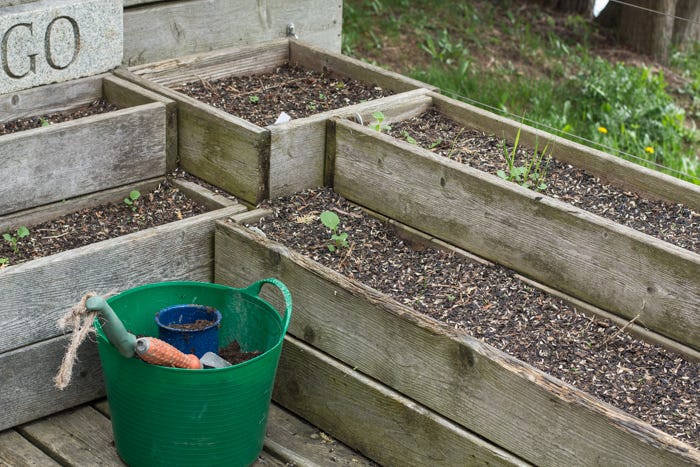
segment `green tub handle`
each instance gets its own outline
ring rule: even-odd
[[[244,293],[257,296],[260,294],[261,289],[264,284],[270,284],[277,287],[283,295],[285,303],[285,308],[283,320],[283,331],[286,333],[291,317],[292,307],[292,299],[291,294],[286,286],[280,281],[274,278],[266,278],[258,281],[243,289]]]
[[[86,309],[98,312],[102,329],[111,344],[115,346],[122,355],[127,358],[131,358],[135,356],[136,337],[127,331],[122,322],[104,298],[99,296],[92,296],[86,302]]]

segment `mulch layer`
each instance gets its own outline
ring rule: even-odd
[[[271,207],[275,213],[256,224],[267,236],[345,275],[389,295],[399,302],[469,334],[597,397],[696,447],[700,447],[700,364],[627,334],[609,320],[588,317],[567,302],[534,288],[518,279],[513,271],[498,265],[485,265],[452,253],[425,247],[414,248],[401,239],[392,227],[368,215],[330,190],[309,190],[264,204],[260,207]],[[325,210],[333,210],[341,217],[340,231],[348,233],[349,247],[329,252],[330,232],[319,222],[319,214]]]
[[[0,123],[0,135],[10,134],[15,132],[38,128],[49,125],[68,121],[88,116],[116,110],[119,108],[104,99],[98,99],[89,104],[66,111],[34,116],[10,121],[4,123]]]
[[[192,200],[172,185],[169,180],[165,179],[154,191],[144,193],[130,206],[123,202],[111,203],[84,209],[40,224],[28,226],[31,235],[18,239],[16,253],[9,242],[0,240],[0,257],[8,260],[8,266],[116,237],[201,214],[208,211],[206,207]],[[129,194],[128,190],[124,191],[125,199]],[[14,231],[8,233],[15,235]]]
[[[542,169],[546,186],[541,192],[546,195],[693,252],[700,253],[700,213],[683,205],[648,199],[642,196],[603,182],[598,178],[580,169],[552,158],[545,158]],[[503,146],[503,139],[461,126],[435,110],[430,110],[418,116],[392,125],[388,134],[399,139],[415,141],[417,145],[443,156],[495,175],[499,169],[508,172]],[[518,146],[515,161],[515,166],[524,166],[532,157],[532,152]],[[547,142],[542,140],[539,150],[540,154]],[[508,151],[512,151],[513,145],[507,145]]]
[[[260,126],[273,125],[282,112],[286,112],[292,119],[304,118],[319,113],[390,95],[392,92],[348,78],[341,78],[297,67],[287,65],[278,67],[275,72],[236,77],[229,77],[216,80],[204,80],[188,83],[173,89]]]

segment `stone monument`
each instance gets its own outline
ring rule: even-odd
[[[115,68],[122,62],[123,50],[123,0],[0,0],[0,94],[12,92],[54,82],[60,82],[97,74]]]

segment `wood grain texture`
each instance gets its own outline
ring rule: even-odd
[[[0,214],[5,214],[60,200],[165,174],[165,116],[163,103],[153,103],[137,107],[125,109],[7,135],[0,137],[0,173],[11,174],[0,187]]]
[[[67,82],[46,85],[20,91],[0,95],[0,123],[26,117],[40,115],[46,113],[58,112],[89,103],[100,97],[102,93],[102,78],[107,75],[102,74],[86,78],[78,79]]]
[[[20,431],[35,443],[50,453],[64,465],[95,465],[121,467],[125,465],[119,457],[113,444],[112,428],[110,420],[91,407],[85,406],[74,410],[43,419],[21,427]]]
[[[59,335],[55,322],[87,292],[105,293],[124,290],[148,283],[175,280],[211,281],[212,276],[214,220],[239,212],[240,207],[234,206],[116,238],[6,268],[0,274],[0,287],[3,299],[0,304],[0,353]]]
[[[277,375],[273,399],[383,465],[419,466],[434,465],[529,465],[516,457],[470,433],[452,422],[365,376],[360,372],[338,362],[293,337],[286,337]]]
[[[0,430],[18,425],[83,403],[105,395],[102,372],[96,344],[88,340],[79,348],[77,361],[73,369],[71,384],[62,391],[55,388],[53,379],[60,366],[69,338],[62,336],[36,343],[13,351],[0,354],[0,366],[2,373],[0,380],[0,407],[5,408],[0,414]]]
[[[285,38],[245,46],[235,47],[184,56],[137,66],[128,69],[135,74],[143,77],[154,83],[173,88],[188,82],[203,80],[213,80],[231,76],[242,76],[270,72],[289,61],[289,41]]]
[[[350,200],[486,258],[511,268],[538,281],[627,319],[640,315],[639,321],[649,328],[695,349],[700,349],[700,315],[696,312],[700,299],[700,255],[685,250],[556,200],[408,144],[348,122],[338,122],[336,127],[335,190]],[[411,167],[410,183],[406,178],[406,166]]]
[[[177,166],[178,157],[177,148],[178,144],[177,131],[177,106],[175,102],[162,95],[142,87],[113,75],[108,75],[103,80],[103,85],[102,89],[104,98],[120,107],[132,107],[147,104],[153,102],[160,102],[165,106],[166,122],[165,148],[166,152],[166,172],[171,173]]]
[[[329,119],[341,117],[350,117],[356,114],[371,115],[374,111],[389,109],[388,114],[401,114],[403,110],[416,108],[429,99],[425,95],[428,91],[420,88],[414,90],[337,109],[267,127],[271,133],[269,184],[269,198],[287,195],[309,188],[315,188],[324,184],[324,176],[326,153],[326,123]]]
[[[386,385],[523,459],[538,465],[691,465],[700,461],[698,451],[641,421],[596,399],[493,348],[422,315],[376,291],[321,266],[309,259],[234,224],[219,222],[216,228],[215,281],[238,287],[262,277],[276,277],[285,283],[294,297],[294,313],[289,333],[348,365]],[[274,304],[276,299],[263,293],[264,298]]]
[[[520,144],[525,147],[534,148],[538,141],[540,149],[548,141],[554,141],[553,155],[556,159],[583,169],[607,182],[653,198],[665,200],[671,203],[682,203],[695,210],[700,212],[700,186],[692,184],[654,170],[649,169],[615,156],[563,138],[557,138],[549,133],[461,102],[436,94],[433,99],[437,109],[452,119],[464,125],[476,128],[499,137],[504,137],[512,143],[519,129],[521,129]]]
[[[10,467],[28,467],[32,466],[59,467],[60,465],[23,437],[15,430],[7,430],[0,433],[0,465]]]
[[[302,0],[291,2],[284,0],[193,0],[191,1],[167,2],[135,8],[127,8],[124,13],[124,63],[130,66],[201,52],[286,37],[288,24],[293,23],[299,39],[339,52],[341,47],[342,0]]]
[[[418,88],[424,88],[439,92],[439,88],[428,84],[342,54],[332,52],[321,46],[317,46],[293,39],[289,39],[289,62],[293,65],[321,72],[326,72],[334,76],[349,77],[398,93],[412,90]]]

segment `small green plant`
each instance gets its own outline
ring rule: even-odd
[[[17,254],[19,251],[19,247],[18,243],[19,239],[29,236],[30,233],[27,227],[21,226],[15,231],[16,235],[12,235],[11,233],[7,233],[3,234],[3,238],[11,247],[14,253]]]
[[[253,95],[249,96],[249,102],[252,104],[256,104],[259,102],[260,98],[256,95]]]
[[[0,257],[0,271],[9,265],[9,259],[5,257]]]
[[[137,210],[136,201],[140,198],[141,194],[138,190],[133,190],[129,193],[129,197],[124,198],[123,202],[133,211],[135,212]]]
[[[408,133],[409,132],[405,130],[401,132],[402,136],[405,138],[408,143],[416,145],[417,143],[417,141]]]
[[[383,130],[391,130],[391,126],[383,123],[385,119],[384,115],[381,111],[377,111],[372,114],[372,116],[375,120],[368,125],[370,128],[380,132]]]
[[[340,248],[349,246],[347,239],[349,235],[345,232],[340,232],[338,228],[340,221],[339,217],[333,211],[323,211],[320,216],[320,220],[324,226],[331,230],[331,239],[332,243],[328,244],[329,251],[334,252]]]
[[[45,117],[39,117],[39,122],[42,127],[49,126],[51,125],[50,121]]]
[[[515,158],[518,147],[521,131],[522,130],[518,129],[512,150],[508,151],[505,140],[503,143],[503,148],[504,156],[508,165],[508,172],[501,170],[497,170],[497,175],[504,180],[514,182],[526,188],[532,189],[536,191],[541,191],[547,188],[547,184],[543,182],[546,178],[547,164],[542,164],[545,157],[551,158],[551,149],[548,142],[540,153],[537,142],[531,157],[527,161],[525,165],[520,166],[515,164]]]

